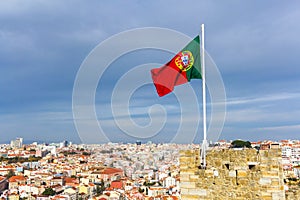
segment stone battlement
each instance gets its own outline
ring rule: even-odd
[[[187,200],[203,199],[204,200],[233,200],[231,199],[240,200],[282,200],[286,199],[285,197],[282,162],[281,149],[274,149],[258,150],[254,149],[218,149],[208,151],[206,159],[207,165],[206,169],[199,169],[200,163],[200,149],[190,150],[186,150],[180,151],[180,171],[181,193],[182,199]]]

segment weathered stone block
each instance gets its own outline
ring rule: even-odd
[[[267,192],[262,192],[261,197],[262,200],[272,200],[272,194]]]
[[[184,181],[183,182],[189,181],[190,177],[190,175],[188,174],[181,174],[180,177],[180,181]]]
[[[192,189],[196,188],[196,183],[194,182],[186,182],[182,181],[181,180],[180,185],[181,188]]]
[[[207,177],[213,176],[213,170],[208,170],[210,169],[206,170],[205,171],[205,176],[209,176]]]
[[[274,186],[279,186],[280,184],[279,178],[272,178],[272,180],[271,185]]]
[[[190,174],[188,175],[192,174],[195,174],[195,169],[192,169],[188,168],[186,169],[182,169],[180,170],[180,174]]]
[[[238,184],[242,186],[248,186],[249,184],[249,180],[244,178],[240,179],[238,179]]]
[[[205,189],[189,189],[189,194],[192,195],[205,196],[209,195],[207,193],[207,190]]]
[[[260,178],[259,183],[261,185],[270,185],[271,183],[271,178],[270,178],[262,177],[264,178]]]
[[[182,194],[182,199],[187,200],[199,200],[199,196],[191,195],[184,194],[183,196]]]
[[[240,177],[247,177],[248,175],[247,171],[245,170],[238,170],[237,172],[237,176]]]
[[[189,180],[193,182],[198,181],[199,180],[199,176],[197,175],[189,175]]]
[[[273,192],[272,195],[272,200],[284,200],[285,199],[285,195],[284,192]]]
[[[236,175],[237,175],[235,170],[232,170],[228,172],[228,176],[231,177],[236,177]]]
[[[279,175],[279,171],[270,171],[268,172],[269,176],[270,177],[278,177]]]
[[[184,194],[190,194],[188,193],[189,189],[185,188],[181,188],[181,193]]]

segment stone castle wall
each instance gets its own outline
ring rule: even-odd
[[[230,149],[208,150],[206,159],[207,165],[206,169],[199,169],[200,161],[200,154],[199,150],[188,150],[180,151],[180,178],[181,196],[183,200],[192,200],[196,199],[211,200],[245,200],[249,199],[254,200],[286,200],[285,196],[281,153],[281,149],[270,149],[258,151],[254,149],[241,149],[243,150]]]

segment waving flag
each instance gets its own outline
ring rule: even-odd
[[[173,91],[175,86],[183,84],[188,82],[192,79],[200,79],[202,78],[201,74],[201,70],[200,51],[199,36],[197,36],[186,46],[178,53],[165,65],[159,68],[155,68],[151,70],[152,79],[155,86],[158,94],[160,97],[165,95]]]

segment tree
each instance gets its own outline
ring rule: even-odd
[[[138,188],[139,193],[143,193],[145,190],[140,187],[139,190]]]
[[[56,192],[51,188],[46,188],[44,192],[42,194],[44,195],[51,196],[55,195]]]
[[[13,176],[15,176],[15,173],[11,168],[6,176],[8,180],[10,178]]]
[[[88,156],[92,154],[88,152],[82,152],[82,155]]]
[[[248,148],[252,148],[251,143],[249,141],[235,140],[231,143],[231,147],[234,148],[242,148],[244,147]]]
[[[106,188],[105,189],[105,184],[103,180],[103,178],[100,183],[96,183],[96,187],[95,192],[97,195],[103,194],[103,192]]]
[[[98,195],[102,194],[103,191],[102,190],[100,186],[98,185],[97,184],[95,192],[97,196]]]
[[[146,186],[153,186],[157,183],[155,182],[144,182],[143,185]]]

